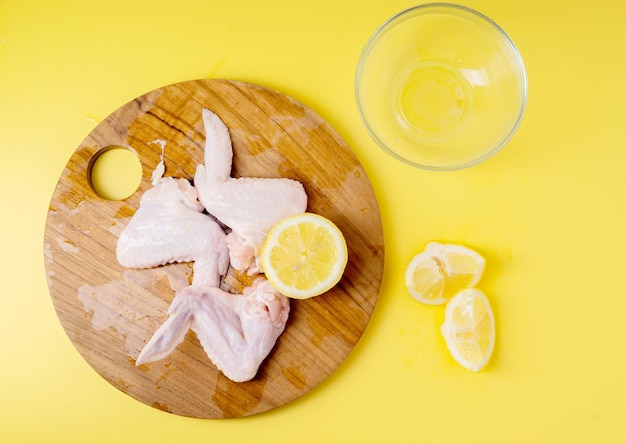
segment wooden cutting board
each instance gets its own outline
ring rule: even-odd
[[[376,199],[363,168],[342,138],[321,118],[305,106],[279,92],[252,84],[223,80],[196,80],[170,85],[148,93],[124,105],[99,124],[79,146],[66,165],[50,203],[45,232],[45,261],[49,288],[56,312],[69,338],[86,361],[112,385],[145,404],[174,414],[202,418],[222,418],[246,416],[273,409],[301,396],[324,380],[342,363],[364,332],[376,303],[383,273],[384,245],[380,214]],[[200,110],[207,107],[219,116],[230,130],[234,153],[233,176],[286,177],[302,181],[309,198],[308,210],[325,216],[335,222],[345,235],[350,259],[341,282],[326,294],[303,301],[291,300],[291,314],[285,330],[253,381],[234,384],[213,366],[192,331],[167,359],[136,368],[135,358],[163,320],[176,291],[191,282],[192,264],[174,264],[147,270],[128,269],[118,264],[115,254],[117,238],[138,207],[141,194],[151,186],[151,175],[160,158],[164,142],[166,176],[192,178],[198,163],[203,163],[204,131]],[[136,153],[143,167],[140,189],[124,201],[107,201],[94,192],[90,180],[90,169],[96,157],[111,146],[125,147]],[[237,293],[251,280],[230,270],[221,287]]]

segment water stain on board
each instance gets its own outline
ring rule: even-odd
[[[152,402],[152,407],[167,413],[170,413],[170,411],[167,404],[165,403],[154,402],[153,404]]]
[[[155,319],[147,314],[140,295],[146,293],[164,294],[171,286],[170,278],[167,274],[167,268],[163,267],[152,273],[147,273],[142,270],[125,270],[121,280],[114,280],[102,285],[84,285],[78,289],[77,296],[82,303],[85,312],[91,314],[91,324],[93,329],[100,331],[110,328],[114,329],[124,341],[124,349],[131,358],[135,359],[145,344],[146,339],[137,333],[144,331],[153,331],[162,319]],[[162,300],[160,309],[160,313],[165,316],[168,304],[167,300]],[[137,297],[128,297],[129,293]]]
[[[300,369],[304,366],[302,364],[295,366],[290,366],[285,368],[281,368],[281,373],[289,383],[293,386],[298,390],[304,390],[307,386],[307,382],[306,378]]]
[[[266,380],[265,378],[256,378],[250,381],[244,382],[234,382],[229,379],[220,372],[218,372],[215,392],[212,397],[213,402],[221,411],[224,418],[230,418],[244,416],[258,406],[262,397]]]

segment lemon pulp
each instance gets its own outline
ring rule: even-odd
[[[495,340],[495,331],[494,316],[487,297],[479,289],[471,288],[458,293],[448,302],[441,330],[449,350],[454,359],[466,369],[476,372],[481,370],[489,361],[493,351]]]
[[[341,232],[333,222],[319,215],[311,213],[304,213],[286,218],[275,225],[268,235],[264,244],[261,255],[262,268],[267,278],[278,291],[289,297],[301,299],[317,296],[333,287],[340,279],[347,263],[348,256],[346,242]]]
[[[454,244],[445,244],[437,242],[429,242],[423,252],[414,256],[407,267],[405,275],[405,284],[411,296],[418,301],[430,305],[436,305],[445,303],[459,291],[476,285],[479,281],[484,270],[485,260],[479,253],[465,246]]]

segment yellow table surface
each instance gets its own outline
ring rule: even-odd
[[[0,191],[2,195],[0,287],[0,442],[164,442],[258,443],[421,442],[562,443],[625,442],[626,398],[626,261],[626,152],[623,134],[626,127],[626,57],[626,5],[620,1],[570,2],[471,0],[463,2],[495,20],[514,40],[525,60],[529,81],[529,100],[522,126],[509,144],[493,158],[473,168],[444,174],[409,168],[381,151],[368,135],[358,116],[353,89],[355,67],[366,40],[382,21],[415,3],[403,0],[294,2],[273,0],[225,1],[38,1],[0,0]],[[349,357],[327,380],[303,397],[270,412],[242,419],[198,420],[168,414],[138,402],[107,383],[77,353],[58,320],[47,288],[43,256],[43,236],[48,204],[62,170],[76,147],[101,119],[134,97],[167,84],[199,78],[224,78],[248,81],[281,90],[315,110],[343,136],[365,167],[380,203],[386,244],[384,277],[378,303],[363,337]],[[488,266],[481,285],[492,301],[498,334],[495,353],[489,366],[476,375],[452,361],[438,332],[444,308],[420,305],[407,295],[402,278],[408,260],[432,239],[466,244],[485,254]]]

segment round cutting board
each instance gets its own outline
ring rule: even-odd
[[[242,417],[270,410],[299,397],[320,383],[344,361],[366,328],[377,299],[383,272],[384,246],[380,215],[376,199],[364,170],[343,139],[319,116],[287,95],[260,86],[228,80],[197,80],[170,85],[150,92],[126,104],[102,121],[77,148],[63,171],[51,201],[45,231],[45,262],[50,293],[61,324],[80,354],[103,377],[120,390],[143,403],[174,414],[202,418]],[[198,163],[202,163],[205,138],[201,114],[202,107],[210,109],[222,119],[230,131],[234,152],[233,177],[288,177],[302,182],[309,198],[308,210],[325,216],[335,222],[346,237],[350,259],[340,283],[325,294],[306,300],[292,300],[290,317],[284,332],[252,381],[240,383],[229,381],[210,361],[192,331],[170,356],[153,364],[134,366],[137,355],[163,321],[176,291],[189,284],[192,274],[191,264],[183,263],[148,269],[127,269],[117,262],[115,253],[117,238],[138,207],[141,194],[151,187],[151,175],[164,152],[165,176],[192,178]],[[137,154],[143,170],[139,190],[123,201],[110,201],[99,196],[90,184],[90,168],[99,155],[113,146],[124,147]],[[221,286],[230,292],[240,292],[251,280],[230,269]]]

